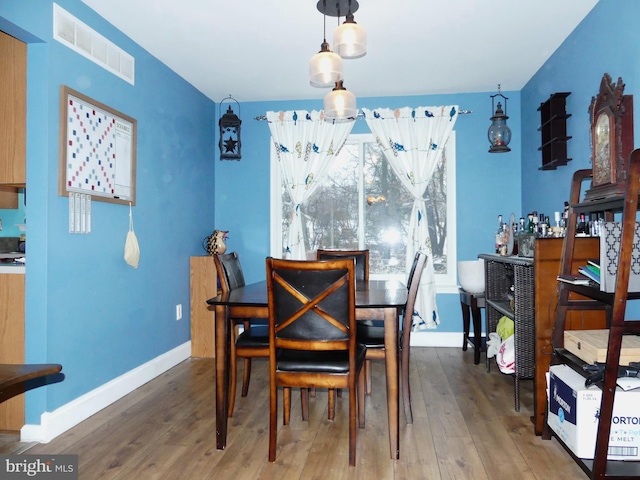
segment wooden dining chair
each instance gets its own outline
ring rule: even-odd
[[[401,379],[404,408],[407,423],[413,423],[409,377],[410,341],[414,308],[420,281],[427,257],[425,253],[418,251],[414,258],[407,282],[408,293],[401,324],[401,330],[398,337],[401,354]],[[370,324],[363,322],[358,322],[357,329],[357,340],[367,346],[365,368],[366,388],[367,394],[371,394],[371,360],[384,360],[386,354],[384,346],[384,327],[382,321],[375,321]]]
[[[281,260],[268,257],[266,261],[269,319],[270,418],[269,427],[269,461],[274,462],[276,457],[277,435],[277,388],[283,386],[283,423],[288,426],[290,419],[291,387],[299,387],[307,392],[309,388],[347,389],[349,394],[349,464],[354,466],[356,458],[356,420],[364,427],[364,378],[361,374],[367,347],[356,342],[355,291],[355,265],[352,259],[341,259],[326,261]],[[303,403],[309,398],[302,395]]]
[[[231,323],[230,362],[229,389],[228,418],[232,416],[235,402],[237,371],[237,361],[238,357],[244,358],[244,370],[241,396],[246,397],[248,393],[251,371],[251,358],[268,358],[268,319],[254,319],[244,318],[242,319],[230,319]],[[214,254],[214,261],[222,293],[224,294],[234,289],[245,286],[245,282],[241,265],[237,251],[226,254]],[[242,323],[243,331],[239,334],[239,327]]]
[[[357,282],[369,282],[369,249],[357,250],[325,249],[318,249],[316,252],[316,260],[323,260],[340,259],[349,258],[353,258],[355,262],[355,273]],[[337,392],[329,391],[328,404],[328,418],[333,421],[335,412],[335,401],[336,393],[339,398],[343,394],[339,388]],[[369,377],[366,384],[370,385],[371,381]],[[311,395],[315,395],[315,392],[312,388]],[[365,375],[368,375],[366,368]]]
[[[325,260],[345,258],[354,258],[356,265],[356,281],[362,281],[369,282],[369,249],[359,250],[346,250],[324,249],[318,249],[316,253],[316,260]]]

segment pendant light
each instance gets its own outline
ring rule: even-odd
[[[488,153],[501,153],[510,152],[511,150],[508,146],[511,139],[511,131],[507,124],[506,120],[509,118],[506,113],[508,97],[505,97],[501,92],[499,84],[498,86],[498,93],[491,96],[492,100],[492,116],[490,119],[492,123],[489,128],[488,133],[488,139],[491,145]],[[499,97],[498,96],[503,98],[505,108],[503,112],[501,102],[499,100],[497,104],[495,108],[495,97]]]
[[[344,88],[342,80],[335,82],[335,86],[332,91],[327,94],[324,99],[324,111],[326,119],[342,120],[355,119],[357,115],[356,98],[354,94]]]
[[[309,63],[309,78],[311,86],[320,88],[325,87],[330,87],[339,81],[343,79],[343,67],[342,58],[337,54],[333,52],[329,49],[329,45],[326,40],[326,14],[323,10],[324,29],[323,36],[323,40],[320,51],[312,57]],[[326,0],[323,0],[323,5],[326,11]]]
[[[333,45],[335,53],[346,59],[353,59],[363,57],[366,53],[366,43],[367,41],[365,29],[356,23],[352,11],[352,0],[349,0],[348,7],[348,11],[345,22],[334,30],[333,39]],[[356,6],[357,9],[357,1]]]

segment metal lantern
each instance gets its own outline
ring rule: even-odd
[[[488,131],[488,138],[491,146],[488,153],[502,153],[512,151],[508,146],[511,139],[511,131],[506,122],[509,117],[506,115],[508,98],[501,94],[500,85],[498,85],[498,93],[491,96],[492,100],[492,111],[493,115],[490,119],[492,123]],[[495,98],[499,96],[504,99],[504,112],[502,109],[502,105],[499,100],[496,107],[494,106]]]
[[[219,121],[220,137],[219,143],[220,153],[220,160],[241,160],[241,138],[240,136],[241,122],[240,118],[235,114],[230,104],[225,114],[221,116]],[[230,96],[220,102],[220,115],[222,111],[222,106],[225,101],[233,100],[237,105],[239,114],[240,110],[239,103]]]

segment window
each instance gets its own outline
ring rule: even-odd
[[[315,258],[315,251],[319,248],[352,249],[368,248],[370,252],[370,274],[372,278],[405,278],[406,247],[410,214],[413,198],[402,185],[386,160],[382,151],[371,134],[352,134],[338,154],[322,184],[310,200],[300,207],[300,213],[303,217],[305,242],[308,258]],[[434,258],[437,285],[455,285],[455,130],[449,139],[440,162],[426,193],[430,235]],[[272,196],[271,233],[272,256],[283,257],[286,242],[292,205],[286,190],[282,185],[277,157],[272,150],[271,163],[272,191],[280,193]]]

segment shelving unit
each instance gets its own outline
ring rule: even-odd
[[[537,129],[541,131],[542,143],[538,150],[542,151],[542,165],[539,170],[550,170],[566,164],[573,159],[567,157],[567,141],[573,137],[567,135],[566,121],[571,115],[566,113],[566,97],[570,95],[570,92],[561,92],[552,94],[548,100],[542,104],[538,109],[541,113],[541,126]]]
[[[485,260],[485,305],[487,333],[494,332],[501,317],[506,316],[514,320],[515,371],[513,375],[514,379],[514,399],[516,412],[520,410],[519,383],[520,379],[533,379],[535,369],[535,315],[534,302],[535,296],[533,258],[529,258],[513,256],[502,256],[494,254],[481,254],[477,256]],[[487,357],[487,371],[491,362]],[[514,295],[512,308],[510,295]],[[515,287],[514,292],[510,291],[511,286]]]
[[[633,243],[638,207],[638,196],[640,183],[640,148],[631,152],[625,191],[623,195],[579,203],[582,181],[591,177],[591,170],[580,170],[575,173],[572,181],[569,217],[562,258],[562,274],[577,273],[571,271],[575,247],[575,230],[579,213],[604,212],[607,219],[612,221],[614,212],[622,212],[622,230],[615,293],[602,293],[598,287],[580,286],[559,282],[559,296],[552,341],[554,352],[552,364],[566,364],[583,375],[582,361],[563,348],[566,316],[568,312],[576,310],[605,310],[609,332],[608,346],[604,379],[600,383],[602,397],[594,460],[581,459],[574,456],[575,460],[592,479],[616,478],[627,479],[640,479],[640,462],[613,461],[607,459],[608,448],[622,339],[624,335],[640,334],[640,321],[625,318],[627,300],[640,299],[640,293],[628,293],[628,287],[633,248]],[[572,291],[589,299],[575,300],[569,297]],[[552,431],[546,424],[543,438],[550,438]]]

